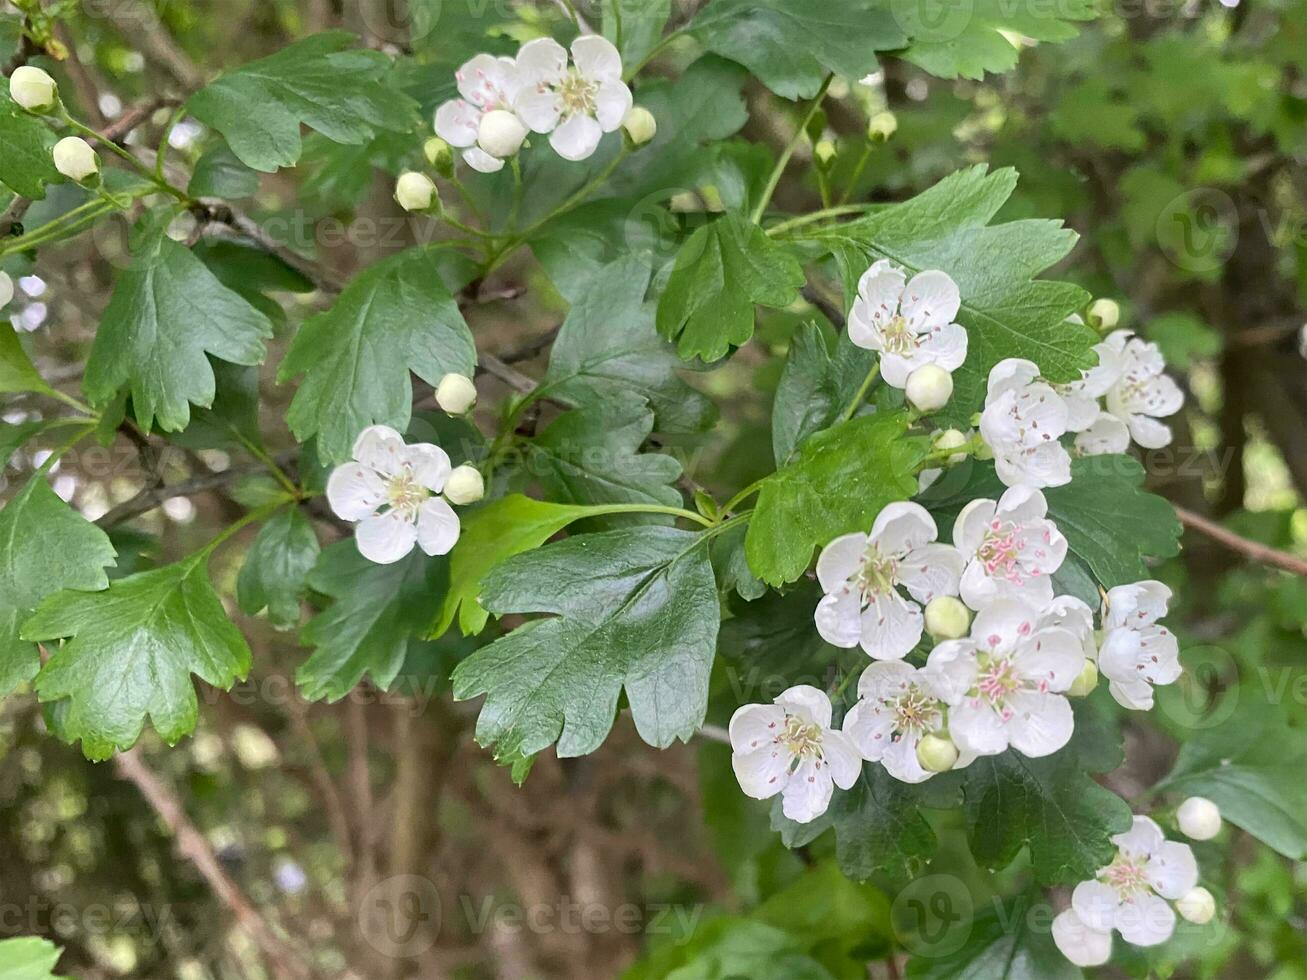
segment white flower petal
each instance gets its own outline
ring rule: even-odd
[[[933,519],[922,505],[912,502],[901,501],[889,504],[882,509],[874,521],[869,538],[879,549],[883,555],[901,555],[936,539],[937,529]]]
[[[571,46],[572,59],[576,67],[583,77],[592,81],[621,81],[623,65],[621,57],[616,47],[605,38],[597,35],[583,35],[575,40]]]
[[[905,286],[901,303],[902,314],[911,330],[918,334],[942,328],[952,323],[960,308],[960,295],[957,285],[947,273],[937,270],[928,270],[917,274]]]
[[[1109,693],[1120,705],[1130,710],[1145,711],[1151,711],[1154,705],[1154,695],[1152,686],[1146,680],[1136,679],[1126,682],[1109,679]]]
[[[1022,676],[1033,683],[1041,685],[1054,692],[1062,692],[1068,689],[1083,669],[1085,660],[1084,648],[1080,639],[1068,629],[1049,627],[1037,630],[1026,644],[1020,649],[1015,658],[1015,665]]]
[[[979,698],[965,698],[949,709],[949,734],[960,750],[979,756],[996,755],[1006,750],[1009,744],[1007,730],[998,715],[988,703]]]
[[[991,522],[996,514],[996,501],[981,498],[968,502],[957,516],[953,529],[953,542],[960,552],[968,556],[974,555],[981,545]]]
[[[1128,416],[1127,425],[1134,442],[1146,449],[1158,449],[1163,448],[1171,443],[1173,436],[1169,426],[1145,415],[1138,414]]]
[[[1112,841],[1119,849],[1136,858],[1150,858],[1153,854],[1158,853],[1165,842],[1164,834],[1156,822],[1147,816],[1135,815],[1130,830],[1113,836]]]
[[[815,625],[820,636],[828,643],[841,648],[851,648],[858,645],[862,637],[861,606],[858,594],[850,591],[841,591],[827,596],[819,602],[814,614]]]
[[[1136,583],[1115,587],[1107,592],[1103,620],[1104,628],[1126,626],[1137,629],[1153,624],[1166,615],[1172,592],[1164,583],[1156,580],[1146,580]]]
[[[482,111],[464,100],[450,100],[441,105],[436,113],[434,123],[436,134],[452,146],[458,148],[465,148],[473,146],[477,139]]]
[[[1018,691],[1008,696],[1006,703],[1013,713],[1006,726],[1010,744],[1025,755],[1032,758],[1047,756],[1063,748],[1071,738],[1074,726],[1074,718],[1069,701],[1061,694]]]
[[[1077,434],[1074,444],[1078,452],[1086,456],[1120,454],[1128,450],[1130,443],[1130,431],[1125,422],[1110,413],[1100,412],[1092,424]]]
[[[510,101],[515,94],[519,84],[517,71],[511,59],[504,59],[483,53],[477,55],[461,66],[455,77],[460,95],[469,103],[484,110],[502,107],[506,99]]]
[[[861,647],[873,659],[883,660],[900,660],[915,647],[921,638],[924,626],[923,615],[920,607],[903,599],[896,591],[886,595],[876,595],[861,617]]]
[[[1090,428],[1095,422],[1100,414],[1101,410],[1097,399],[1087,394],[1083,389],[1067,387],[1059,391],[1068,409],[1068,418],[1067,425],[1068,431],[1080,433]]]
[[[874,699],[861,699],[853,706],[844,718],[842,731],[864,759],[875,762],[880,760],[888,747],[897,722],[894,713]],[[896,662],[885,662],[886,667]]]
[[[928,656],[926,667],[919,672],[921,676],[936,696],[950,705],[959,703],[976,684],[978,673],[974,642],[968,639],[962,639],[938,643]]]
[[[880,761],[890,775],[902,782],[913,784],[922,782],[935,774],[923,768],[917,756],[917,749],[921,738],[920,734],[902,735],[895,740],[886,748]]]
[[[836,538],[824,547],[817,560],[816,569],[817,577],[823,591],[828,594],[834,593],[859,571],[867,549],[868,536],[859,532],[854,532]]]
[[[464,161],[476,171],[487,174],[496,173],[504,168],[504,161],[487,153],[478,146],[473,146],[462,153]]]
[[[399,561],[410,553],[417,540],[417,526],[396,511],[392,510],[385,514],[364,518],[357,526],[355,534],[357,547],[361,555],[371,561],[380,564],[389,564]]]
[[[1043,520],[1047,515],[1047,502],[1045,496],[1039,489],[1027,486],[1018,486],[1007,489],[999,500],[996,509],[996,516],[1002,520],[1020,524]]]
[[[889,386],[905,390],[908,378],[918,365],[914,360],[892,353],[882,353],[880,357],[881,379]]]
[[[863,760],[852,740],[843,732],[827,730],[823,733],[822,750],[824,758],[834,783],[842,789],[848,789],[852,787],[861,773]]]
[[[1189,845],[1178,842],[1167,841],[1151,856],[1146,869],[1146,876],[1150,885],[1164,898],[1178,900],[1198,884],[1199,872],[1195,857]]]
[[[790,752],[779,745],[765,745],[755,751],[732,754],[732,766],[742,791],[748,796],[755,799],[767,799],[775,795],[783,789],[788,779],[788,768],[791,758]]]
[[[921,341],[917,351],[918,357],[922,362],[931,363],[951,372],[960,367],[966,359],[968,348],[968,333],[960,324],[946,324],[930,334]]]
[[[918,671],[913,665],[900,661],[876,661],[867,666],[859,677],[858,692],[860,698],[877,702],[896,697],[905,692],[917,677]]]
[[[1111,957],[1112,937],[1110,932],[1091,929],[1082,922],[1073,910],[1069,909],[1056,916],[1052,925],[1052,935],[1055,943],[1064,956],[1074,965],[1083,968],[1099,966],[1107,962]]]
[[[1039,610],[1024,600],[1005,597],[990,604],[978,612],[972,626],[972,637],[980,648],[990,652],[1009,653],[1018,650],[1034,632],[1035,625],[1039,618]]]
[[[1165,900],[1151,893],[1141,893],[1122,903],[1117,913],[1116,926],[1123,939],[1130,944],[1142,947],[1148,947],[1160,944],[1170,938],[1174,930],[1176,919],[1174,911]]]
[[[936,544],[927,544],[913,549],[900,562],[898,568],[899,580],[919,603],[925,604],[937,596],[957,594],[961,575],[965,565],[962,555],[950,545]]]
[[[386,498],[385,486],[382,480],[371,468],[358,463],[349,463],[335,468],[330,475],[326,489],[328,502],[333,512],[344,521],[356,522],[374,514]]]
[[[824,730],[830,727],[832,714],[832,706],[828,696],[822,691],[810,685],[796,685],[783,692],[775,699],[775,703],[786,709],[787,712],[798,717],[806,723],[814,723]]]
[[[540,85],[555,85],[565,77],[568,63],[568,55],[566,50],[552,38],[540,38],[528,42],[520,47],[516,60],[517,69],[524,89]]]
[[[826,811],[832,798],[834,785],[832,775],[828,767],[811,758],[805,758],[786,783],[783,790],[783,812],[786,817],[799,823],[811,822]]]
[[[783,728],[785,719],[785,708],[775,704],[750,704],[741,706],[733,714],[728,727],[730,742],[734,752],[745,754],[770,744]]]
[[[557,127],[562,111],[562,101],[556,92],[549,88],[525,88],[518,95],[514,105],[517,115],[528,128],[537,133],[550,133]]]
[[[985,403],[986,407],[1006,392],[1018,390],[1032,383],[1039,375],[1039,367],[1027,359],[1009,358],[1001,361],[992,368],[987,380],[987,394]]]
[[[435,493],[441,492],[452,469],[450,458],[440,446],[424,443],[418,443],[407,446],[403,453],[403,461],[408,465],[419,484]]]
[[[620,81],[612,81],[601,84],[596,96],[596,118],[604,132],[612,132],[620,128],[633,106],[633,96],[628,86]]]
[[[550,144],[561,157],[570,161],[578,161],[586,159],[595,152],[603,135],[603,130],[599,122],[593,117],[579,113],[573,115],[563,122],[550,136]]]
[[[1088,927],[1097,931],[1108,932],[1115,927],[1116,913],[1121,903],[1118,891],[1105,883],[1095,879],[1078,883],[1072,894],[1072,908],[1081,921]]]
[[[459,538],[461,526],[459,517],[450,505],[442,497],[434,496],[423,502],[419,509],[416,527],[418,544],[426,554],[434,556],[447,554],[454,546]]]
[[[363,430],[357,438],[353,447],[352,454],[355,460],[383,475],[393,475],[399,471],[403,461],[405,448],[402,436],[392,427],[381,425],[374,425]]]

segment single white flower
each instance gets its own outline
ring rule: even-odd
[[[354,462],[338,466],[329,477],[326,492],[331,509],[343,520],[358,523],[355,536],[359,552],[374,563],[387,564],[401,560],[418,544],[427,555],[448,554],[460,535],[460,520],[441,493],[451,472],[451,460],[442,448],[429,444],[406,445],[398,431],[378,424],[362,431],[353,448]]]
[[[9,80],[10,95],[14,102],[23,108],[34,113],[44,113],[54,108],[58,101],[58,87],[54,79],[45,71],[34,66],[22,65],[14,70]]]
[[[1177,812],[1177,821],[1182,832],[1191,839],[1203,841],[1214,838],[1220,831],[1222,824],[1222,818],[1218,805],[1204,797],[1195,796],[1184,799]]]
[[[657,121],[651,112],[642,106],[635,106],[628,113],[623,122],[623,128],[634,145],[643,145],[653,140],[657,132]]]
[[[444,375],[438,384],[435,393],[437,403],[442,410],[453,416],[465,415],[476,405],[477,391],[472,379],[464,375],[452,372]]]
[[[1106,410],[1126,424],[1135,443],[1147,449],[1158,449],[1170,444],[1172,437],[1170,427],[1157,420],[1174,414],[1183,406],[1184,395],[1175,381],[1165,374],[1165,361],[1157,345],[1134,336],[1130,331],[1122,330],[1109,335],[1106,343],[1120,358],[1121,373],[1106,395]]]
[[[620,129],[633,104],[631,91],[622,79],[622,60],[617,48],[604,37],[584,34],[572,43],[570,67],[567,51],[553,39],[545,38],[530,41],[520,49],[517,60],[522,83],[515,105],[518,115],[532,131],[550,134],[550,144],[560,156],[571,161],[585,160],[595,152],[603,135]]]
[[[729,724],[733,768],[743,792],[755,799],[767,799],[782,793],[784,816],[801,823],[808,823],[826,811],[836,784],[843,790],[852,787],[861,772],[862,760],[847,735],[831,728],[832,708],[828,695],[806,684],[787,689],[770,705],[755,704],[739,707]]]
[[[887,384],[903,390],[913,371],[929,363],[950,372],[957,369],[966,358],[968,339],[966,330],[954,321],[960,308],[960,294],[954,279],[940,270],[921,271],[909,281],[902,271],[883,258],[872,264],[859,281],[858,294],[848,318],[849,339],[859,347],[880,352],[881,375]]]
[[[953,528],[953,542],[967,562],[960,584],[961,598],[976,611],[1003,596],[1022,597],[1041,607],[1053,599],[1052,574],[1061,567],[1067,552],[1067,542],[1054,523],[1047,518],[1047,503],[1042,491],[1024,486],[1016,486],[1007,490],[999,500],[977,499],[967,504],[960,513]]]
[[[859,699],[844,718],[843,730],[864,759],[881,763],[894,778],[907,783],[920,783],[934,774],[923,766],[918,755],[919,742],[926,736],[940,731],[944,728],[945,708],[930,673],[901,661],[872,662],[861,674],[858,684]]]
[[[888,504],[877,516],[869,535],[856,532],[837,538],[823,549],[815,569],[825,595],[814,612],[817,630],[826,641],[843,649],[860,645],[867,654],[878,660],[901,659],[918,644],[923,631],[922,606],[940,595],[956,595],[963,559],[952,546],[933,543],[938,535],[934,520],[922,506],[907,501]],[[905,588],[912,600],[901,595],[900,587]]]
[[[1173,633],[1157,622],[1167,613],[1171,590],[1160,582],[1150,580],[1113,588],[1107,593],[1102,614],[1103,637],[1099,652],[1099,671],[1109,679],[1109,690],[1121,706],[1136,710],[1150,710],[1153,706],[1153,686],[1173,683],[1181,674],[1178,643]]]
[[[6,308],[12,300],[15,294],[14,284],[11,278],[7,273],[0,271],[0,309]]]
[[[99,157],[89,143],[79,137],[71,136],[62,139],[55,144],[52,153],[54,165],[61,174],[78,183],[83,183],[98,175],[100,171]]]
[[[965,758],[1002,753],[1010,746],[1030,757],[1046,756],[1062,748],[1071,737],[1075,721],[1065,693],[1079,674],[1086,658],[1079,640],[1065,628],[1040,625],[1040,608],[1022,599],[1002,598],[987,605],[975,618],[969,639],[941,642],[930,654],[926,664],[949,706],[949,732]]]
[[[1008,486],[1027,485],[1038,488],[1063,485],[1070,482],[1070,456],[1058,440],[1067,430],[1068,410],[1065,402],[1050,385],[1038,379],[1039,369],[1034,363],[1023,359],[1007,359],[994,366],[989,375],[987,396],[980,423],[981,436],[993,452],[998,477]]]
[[[1135,816],[1131,830],[1112,838],[1119,851],[1112,863],[1099,870],[1094,880],[1079,883],[1072,894],[1072,906],[1054,920],[1053,935],[1058,948],[1077,965],[1099,965],[1110,956],[1112,930],[1116,929],[1127,943],[1145,948],[1167,941],[1175,927],[1175,914],[1168,901],[1183,899],[1198,883],[1198,867],[1189,845],[1167,841],[1158,825],[1148,817]]]
[[[458,90],[462,98],[446,102],[438,108],[434,121],[436,133],[449,144],[463,151],[463,158],[475,171],[493,173],[503,168],[503,159],[493,155],[478,145],[483,117],[497,110],[512,112],[521,86],[520,74],[516,62],[510,58],[479,54],[463,65],[455,74]]]

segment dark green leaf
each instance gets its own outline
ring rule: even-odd
[[[278,513],[262,527],[249,548],[237,580],[237,596],[240,607],[247,615],[256,615],[266,608],[270,622],[278,629],[289,629],[298,624],[300,616],[300,600],[305,590],[306,580],[319,555],[319,543],[310,523],[297,507],[290,507]]]
[[[671,12],[671,0],[601,0],[603,35],[617,46],[626,67],[632,70],[658,43]]]
[[[756,226],[738,215],[727,215],[696,231],[678,251],[672,272],[658,306],[657,325],[660,334],[677,342],[679,355],[686,360],[697,357],[709,362],[720,359],[733,347],[741,346],[753,336],[756,304],[780,309],[795,301],[805,280],[801,263]]]
[[[800,445],[812,434],[833,424],[852,401],[871,368],[877,364],[876,353],[856,347],[849,341],[847,331],[840,334],[835,355],[831,356],[825,335],[815,323],[808,322],[800,325],[794,336],[773,404],[772,425],[773,453],[778,467],[791,461]]]
[[[703,722],[719,620],[717,592],[703,534],[656,526],[645,526],[571,538],[517,557],[493,570],[484,583],[482,601],[495,614],[545,613],[556,617],[532,622],[476,652],[457,667],[453,677],[455,697],[461,700],[487,694],[477,726],[477,741],[502,753],[534,754],[556,741],[560,757],[584,755],[598,748],[611,729],[623,687],[639,734],[649,744],[664,748],[677,739],[688,740]]]
[[[814,548],[824,546],[837,536],[858,530],[869,531],[877,514],[888,503],[909,498],[917,489],[915,470],[928,451],[928,439],[905,436],[908,416],[901,413],[879,413],[860,416],[810,437],[793,462],[763,481],[745,544],[750,567],[761,580],[776,587],[801,577],[811,561]]]
[[[51,389],[41,377],[23,348],[16,332],[9,321],[0,321],[0,395],[22,392],[48,393]]]
[[[236,156],[247,166],[267,173],[297,163],[302,149],[300,127],[302,123],[338,143],[357,144],[369,140],[380,130],[405,130],[413,123],[415,105],[403,95],[386,87],[381,80],[391,68],[390,58],[379,52],[349,49],[356,37],[344,32],[330,32],[305,38],[270,56],[229,71],[192,96],[187,104],[193,117],[221,132]]]
[[[63,950],[44,938],[22,937],[0,940],[0,980],[61,980],[53,973]]]
[[[278,370],[281,381],[306,374],[286,415],[291,428],[301,442],[317,436],[318,451],[324,462],[335,463],[348,459],[354,440],[363,429],[374,424],[385,424],[403,432],[410,421],[412,398],[411,371],[433,386],[448,372],[472,376],[477,358],[471,335],[454,298],[442,280],[437,260],[430,253],[411,251],[372,266],[355,278],[329,310],[305,321]]]
[[[4,84],[0,89],[0,181],[16,193],[32,200],[45,198],[45,184],[58,183],[64,180],[53,164],[52,149],[58,139],[53,130],[38,118],[19,107],[9,96],[8,85]]]
[[[932,951],[929,946],[908,962],[907,975],[911,980],[1072,980],[1083,975],[1057,949],[1052,941],[1048,917],[1033,907],[1030,899],[1021,898],[974,917],[964,916],[954,929],[966,933],[961,946],[953,951],[954,935],[948,931],[933,941],[934,949],[953,949],[944,955]],[[922,942],[930,944],[930,937],[923,937]],[[957,914],[962,910],[949,910]]]
[[[193,197],[211,197],[235,200],[251,197],[258,191],[260,183],[259,175],[241,163],[226,143],[217,143],[205,152],[196,162],[188,188],[188,193]]]
[[[19,640],[20,624],[44,597],[62,589],[103,590],[109,584],[103,567],[114,565],[115,551],[105,533],[78,514],[53,492],[42,473],[34,475],[0,511],[0,695],[9,693],[19,684],[33,679],[40,667],[39,651],[33,643]]]
[[[897,880],[907,880],[918,874],[935,850],[935,834],[919,810],[920,800],[914,787],[896,780],[880,765],[872,764],[863,766],[863,774],[851,790],[836,794],[830,808],[835,835],[837,860],[844,874],[860,881],[882,872]]]

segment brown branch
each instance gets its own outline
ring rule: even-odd
[[[256,944],[274,965],[280,975],[298,980],[312,976],[311,968],[294,948],[277,936],[222,866],[212,846],[190,820],[177,796],[147,764],[138,747],[117,755],[115,762],[119,776],[133,783],[175,839],[178,851],[192,863],[218,899],[232,912],[238,925]]]
[[[345,285],[345,281],[321,264],[303,256],[277,240],[263,229],[258,223],[228,203],[220,199],[206,198],[200,201],[201,208],[197,218],[211,230],[214,226],[224,227],[249,240],[281,259],[284,263],[313,282],[317,288],[326,293],[340,293]]]
[[[1245,556],[1251,560],[1287,571],[1307,578],[1307,561],[1285,552],[1248,539],[1188,509],[1176,506],[1176,511],[1182,523],[1187,527],[1207,536],[1228,548]]]
[[[536,382],[527,376],[516,370],[495,355],[484,353],[479,356],[480,363],[477,372],[490,374],[520,393],[527,394],[534,390],[536,386]]]
[[[182,89],[189,92],[199,88],[205,83],[205,75],[177,43],[151,7],[136,0],[115,0],[115,2],[102,5],[103,15],[129,43],[140,46],[151,60],[157,63],[172,76]]]
[[[95,522],[101,528],[108,529],[130,520],[154,509],[170,499],[198,494],[220,489],[246,476],[262,472],[265,468],[261,466],[234,467],[221,472],[211,473],[173,484],[148,487],[132,498],[113,508]],[[279,465],[295,458],[294,454],[284,454],[278,460]]]

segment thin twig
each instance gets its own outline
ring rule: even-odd
[[[1307,578],[1307,561],[1285,552],[1248,539],[1188,509],[1176,506],[1177,514],[1184,525],[1207,536],[1228,548],[1245,556],[1254,561],[1284,570]]]
[[[107,529],[123,523],[154,509],[168,500],[178,497],[188,497],[222,488],[246,476],[266,472],[262,465],[245,467],[235,467],[219,472],[207,474],[174,484],[148,487],[132,498],[113,508],[95,522],[100,528]],[[283,454],[277,461],[293,462],[295,454]]]
[[[224,870],[212,846],[187,816],[178,797],[147,764],[138,747],[115,756],[115,764],[120,776],[134,784],[151,808],[175,838],[178,851],[192,863],[216,896],[233,914],[239,927],[250,937],[285,977],[304,978],[312,976],[311,968],[294,948],[277,936],[233,879]]]
[[[515,369],[495,355],[484,353],[480,355],[478,371],[492,375],[502,381],[510,387],[522,394],[528,394],[536,388],[536,382]]]
[[[256,222],[228,203],[220,199],[206,198],[200,200],[201,212],[198,216],[210,229],[216,226],[228,228],[251,241],[280,258],[284,263],[313,282],[318,289],[328,293],[340,293],[346,284],[338,275],[319,263],[305,257],[275,239]]]

